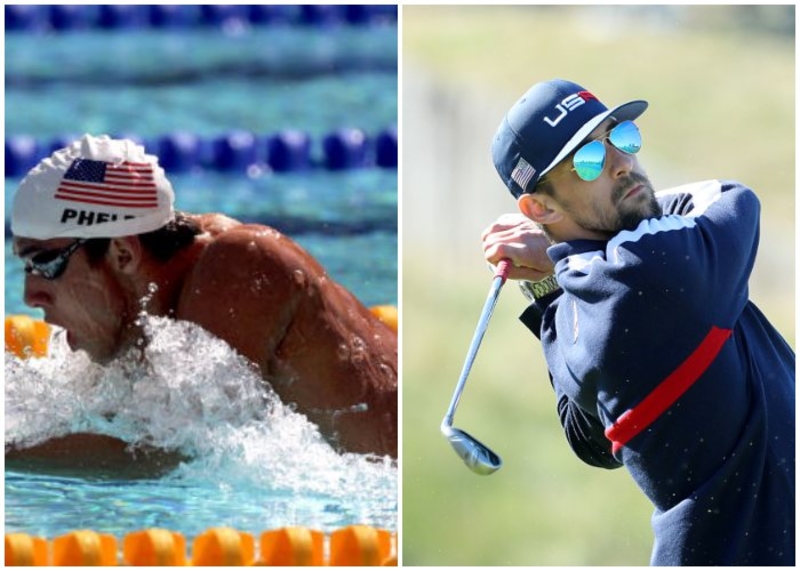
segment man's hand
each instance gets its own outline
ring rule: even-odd
[[[545,252],[551,243],[542,230],[532,221],[521,214],[504,214],[482,232],[482,240],[485,258],[492,264],[496,265],[503,257],[512,260],[513,266],[509,274],[509,278],[519,280],[540,281],[553,273],[554,265]]]

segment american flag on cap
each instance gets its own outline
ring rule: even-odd
[[[527,185],[536,173],[536,169],[533,167],[526,161],[522,157],[517,162],[516,166],[511,173],[511,177],[523,190],[527,190]]]
[[[55,199],[79,203],[127,208],[158,208],[157,189],[153,174],[153,168],[150,163],[124,162],[116,164],[95,160],[78,158],[73,161],[62,178],[55,195]]]

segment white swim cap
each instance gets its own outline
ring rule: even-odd
[[[12,233],[16,236],[44,240],[63,237],[88,238],[108,238],[145,233],[159,228],[174,218],[174,192],[155,156],[146,154],[143,147],[129,140],[115,140],[105,135],[97,137],[84,135],[81,139],[57,151],[34,167],[21,182],[15,195],[11,223]]]

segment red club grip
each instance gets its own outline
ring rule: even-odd
[[[510,259],[506,258],[501,259],[496,268],[495,277],[499,277],[502,278],[502,282],[505,282],[508,277],[510,271],[512,267],[512,263]]]

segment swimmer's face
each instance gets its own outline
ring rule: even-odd
[[[46,265],[76,241],[72,238],[56,239],[46,241],[15,237],[13,243],[14,253],[29,265],[25,276],[24,301],[28,306],[41,309],[47,322],[65,329],[69,346],[73,350],[85,350],[94,361],[106,362],[118,354],[123,343],[126,315],[125,298],[105,259],[91,265],[84,247],[75,248],[58,275],[53,280],[46,270],[60,263]],[[43,266],[35,262],[45,261]],[[46,271],[37,271],[38,266]]]

